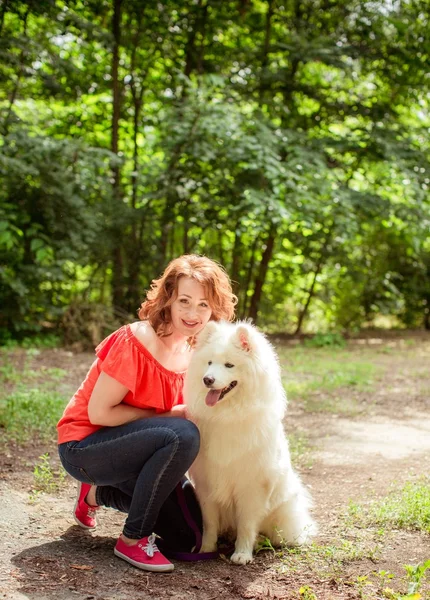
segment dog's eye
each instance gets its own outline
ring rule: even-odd
[[[224,367],[225,366],[227,368],[233,368],[234,366],[233,364],[229,363],[225,363]]]
[[[212,363],[212,361],[208,361],[208,365],[211,365]]]

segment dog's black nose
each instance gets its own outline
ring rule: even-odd
[[[204,384],[208,387],[209,387],[214,383],[215,379],[214,377],[210,376],[205,376],[203,379]]]

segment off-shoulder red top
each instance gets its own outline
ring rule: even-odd
[[[87,406],[96,382],[102,371],[112,377],[129,389],[122,402],[143,409],[155,409],[157,413],[169,411],[174,405],[183,403],[183,397],[182,393],[185,373],[177,373],[169,370],[159,363],[132,332],[129,325],[125,325],[110,335],[97,346],[95,353],[97,357],[90,369],[84,381],[67,405],[61,418],[57,425],[58,437],[58,443],[63,443],[69,441],[79,441],[103,427],[89,422]]]

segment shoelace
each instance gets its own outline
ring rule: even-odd
[[[98,508],[99,507],[89,507],[87,510],[87,515],[90,517],[94,517],[96,516],[96,512]]]
[[[147,543],[145,546],[141,546],[146,553],[148,557],[153,557],[155,552],[159,552],[159,550],[156,544],[155,543],[155,535],[153,534],[148,537],[148,539]]]

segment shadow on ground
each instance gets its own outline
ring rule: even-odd
[[[271,569],[274,562],[273,557],[268,553],[260,554],[254,563],[245,567],[236,567],[227,561],[221,559],[194,563],[185,563],[175,562],[175,571],[171,574],[154,574],[140,571],[114,556],[113,549],[116,539],[112,537],[89,535],[77,526],[72,526],[58,539],[29,547],[13,557],[11,561],[15,568],[14,576],[19,583],[20,597],[35,600],[55,600],[63,598],[109,600],[127,600],[133,598],[169,598],[193,600],[207,600],[217,598],[253,598],[259,592],[258,583],[263,570]]]

